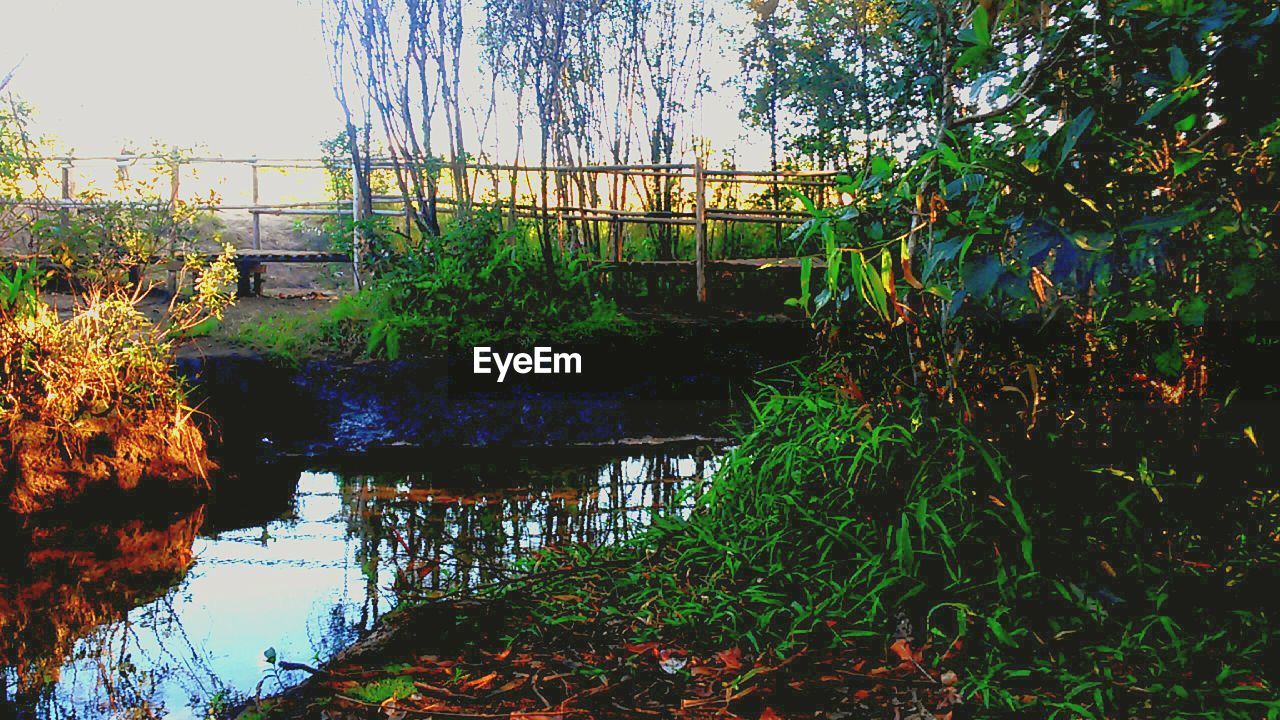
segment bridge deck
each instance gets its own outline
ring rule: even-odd
[[[329,251],[301,250],[237,250],[236,262],[281,263],[350,263],[352,259],[350,253]],[[211,253],[206,256],[212,259],[220,256],[215,253]]]

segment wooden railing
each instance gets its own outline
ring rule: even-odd
[[[476,202],[499,209],[512,224],[522,218],[554,223],[562,242],[567,226],[601,223],[610,230],[612,263],[624,265],[623,226],[631,224],[693,228],[695,259],[682,262],[694,265],[698,300],[707,300],[708,230],[714,222],[771,225],[780,239],[782,226],[803,224],[809,216],[798,209],[786,189],[802,191],[821,206],[842,202],[835,192],[837,172],[804,170],[760,171],[705,167],[701,159],[691,164],[545,166],[475,163],[466,166],[472,196],[487,198]],[[278,203],[262,202],[260,170],[329,170],[333,167],[318,159],[231,158],[133,154],[113,156],[65,156],[41,160],[59,163],[59,199],[23,203],[66,212],[108,204],[75,198],[74,173],[78,163],[114,162],[120,172],[140,161],[151,161],[168,170],[169,195],[154,202],[176,207],[181,200],[183,167],[199,165],[240,165],[249,168],[249,203],[191,201],[185,206],[221,212],[244,211],[251,216],[251,251],[263,251],[262,216],[346,216],[358,221],[365,219],[362,205],[353,198]],[[767,200],[771,207],[737,208],[738,197],[730,190],[734,203],[726,207],[713,206],[711,201],[724,195],[723,188],[758,188],[753,196]],[[382,194],[371,197],[374,215],[409,217],[402,196]],[[367,165],[374,174],[403,171],[405,163],[379,157]],[[453,197],[443,196],[435,200],[446,214],[458,205]],[[361,242],[357,236],[351,260],[359,276]],[[556,190],[557,200],[541,194],[544,177]],[[768,266],[770,258],[757,258],[753,266]],[[448,164],[437,164],[441,173],[448,173]],[[438,187],[448,189],[452,183],[441,180]]]

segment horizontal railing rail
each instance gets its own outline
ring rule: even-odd
[[[493,182],[481,204],[491,204],[511,220],[529,219],[556,223],[562,238],[567,224],[602,223],[613,229],[613,261],[624,267],[622,225],[689,227],[694,229],[698,300],[706,301],[707,229],[712,222],[780,227],[803,224],[811,216],[793,205],[783,207],[783,188],[806,193],[821,206],[842,203],[837,187],[843,174],[836,170],[706,168],[701,158],[693,163],[601,164],[531,166],[473,161],[457,168],[471,175],[467,183],[472,188]],[[348,173],[353,171],[352,162],[307,158],[228,157],[155,153],[129,153],[114,155],[53,155],[28,160],[46,166],[53,164],[60,170],[59,197],[1,201],[0,205],[29,207],[64,213],[118,207],[149,208],[180,207],[218,212],[246,212],[251,216],[251,250],[262,251],[262,216],[348,217],[360,222],[368,212],[377,217],[405,217],[408,225],[410,209],[402,195],[376,194],[371,199],[372,210],[349,197],[310,201],[263,202],[260,184],[260,170],[316,170]],[[121,175],[140,163],[152,162],[169,176],[168,193],[153,200],[103,200],[101,196],[77,197],[73,189],[73,173],[78,165],[97,162],[113,163]],[[182,199],[182,169],[204,164],[239,165],[249,167],[249,202],[223,202],[214,192],[209,198]],[[411,161],[401,158],[374,157],[361,163],[361,169],[395,173],[428,168],[441,173],[453,172],[452,164],[438,160]],[[753,197],[770,203],[773,207],[736,207],[737,194],[728,203],[724,195],[744,186],[760,188]],[[445,194],[430,200],[446,212],[457,212],[458,200]],[[359,277],[360,241],[357,227],[351,258]],[[557,201],[550,201],[547,181],[534,186],[532,179],[547,180],[555,176]],[[770,267],[767,257],[752,260],[755,266]],[[440,190],[453,186],[439,179]],[[723,188],[712,193],[708,186]],[[527,192],[519,190],[523,179]],[[400,209],[386,207],[400,203]]]

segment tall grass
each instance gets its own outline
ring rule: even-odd
[[[908,637],[928,672],[957,671],[961,693],[983,716],[1125,718],[1206,717],[1280,717],[1273,672],[1278,636],[1265,595],[1241,591],[1242,576],[1275,567],[1278,493],[1260,493],[1247,515],[1229,521],[1250,534],[1217,546],[1166,502],[1180,491],[1154,458],[1138,480],[1117,469],[1092,473],[1087,457],[1075,463],[1018,467],[958,421],[905,400],[871,407],[855,400],[828,374],[818,373],[763,389],[753,406],[753,420],[688,518],[660,517],[649,534],[629,546],[599,550],[573,548],[549,553],[529,569],[552,578],[533,595],[517,598],[531,607],[535,621],[520,631],[550,639],[586,624],[613,629],[615,643],[652,639],[706,653],[736,646],[766,656],[828,650],[881,658],[892,639]]]

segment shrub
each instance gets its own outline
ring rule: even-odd
[[[498,214],[482,210],[453,225],[443,236],[425,241],[422,246],[402,247],[381,260],[382,272],[360,293],[340,299],[323,318],[300,321],[296,318],[278,317],[239,331],[240,341],[291,362],[321,346],[354,349],[366,355],[396,358],[407,350],[432,354],[474,345],[500,343],[552,343],[597,338],[613,333],[635,332],[638,326],[620,313],[615,304],[592,287],[590,265],[574,256],[553,264],[551,278],[536,246],[517,232],[501,230]]]
[[[450,343],[461,346],[508,341],[554,342],[574,339],[628,326],[613,304],[591,289],[589,267],[576,255],[553,265],[551,278],[535,247],[515,233],[502,231],[498,213],[482,210],[455,224],[442,236],[403,254],[378,280],[368,299],[368,352],[396,356],[403,345],[412,345],[438,351],[446,349]]]
[[[204,438],[193,418],[194,410],[185,405],[183,387],[171,372],[175,340],[210,317],[219,316],[231,298],[221,290],[235,274],[230,254],[203,271],[192,298],[172,304],[166,320],[156,324],[139,309],[136,298],[119,288],[93,291],[77,299],[67,318],[38,298],[39,275],[28,268],[0,278],[0,487],[13,511],[30,512],[76,498],[91,487],[111,485],[128,491],[145,479],[161,479],[173,483],[206,485],[209,466]]]

